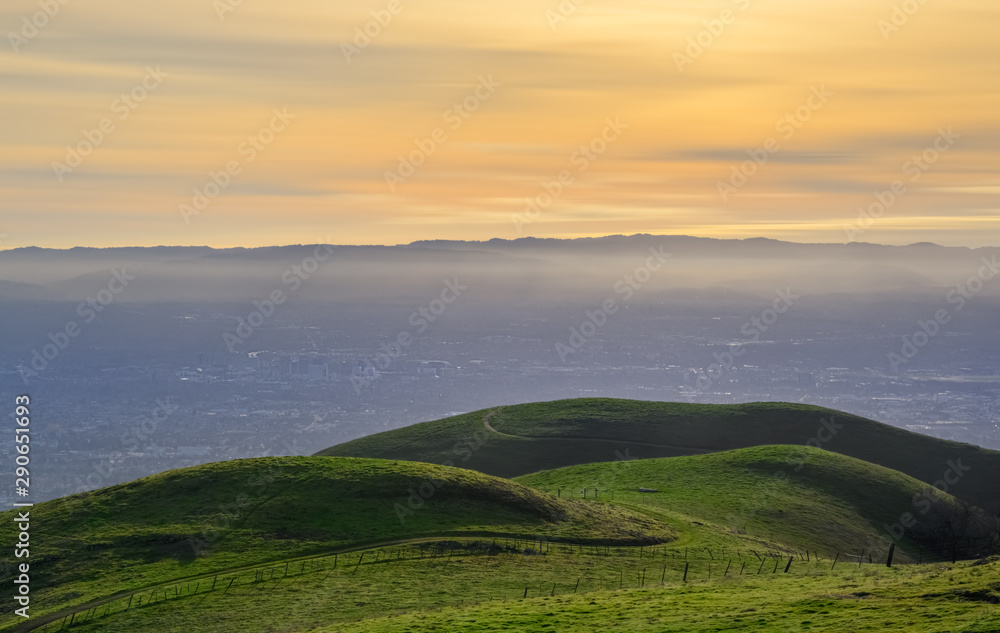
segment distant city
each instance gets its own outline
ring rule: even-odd
[[[396,277],[391,286],[362,278],[357,288],[380,288],[383,294],[333,302],[322,297],[346,292],[317,280],[312,293],[252,315],[260,300],[179,301],[176,297],[111,302],[78,337],[64,341],[54,334],[77,313],[77,303],[61,297],[2,297],[0,382],[5,394],[30,393],[33,401],[33,497],[37,501],[118,483],[174,468],[245,457],[311,453],[360,436],[497,405],[590,396],[716,403],[783,401],[822,405],[937,437],[1000,450],[1000,334],[994,329],[1000,294],[985,290],[931,336],[918,336],[922,323],[947,303],[947,286],[923,283],[882,292],[801,292],[777,279],[757,281],[753,292],[734,291],[751,283],[705,284],[696,290],[674,274],[671,285],[648,283],[629,298],[615,291],[614,281],[647,259],[645,243],[621,245],[622,252],[595,256],[610,272],[597,279],[574,279],[574,291],[558,295],[565,278],[537,273],[538,294],[525,299],[487,287],[498,282],[467,272],[452,303],[439,302],[445,269],[422,271],[409,289]],[[450,259],[449,249],[404,249],[403,257]],[[248,297],[270,297],[275,275],[263,275]],[[513,271],[523,262],[502,262]]]

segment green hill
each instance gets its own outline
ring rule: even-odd
[[[746,532],[794,549],[858,555],[864,551],[884,561],[890,541],[897,541],[896,561],[913,561],[977,555],[987,550],[993,534],[982,512],[905,474],[856,459],[810,447],[766,446],[693,456],[579,465],[520,477],[517,481],[537,488],[575,492],[584,488],[601,490],[601,497],[677,524],[685,515],[690,520],[723,526],[740,533]],[[654,493],[637,493],[640,488],[658,490]]]
[[[954,537],[968,506],[944,493],[931,492],[930,512],[922,514],[913,502],[927,487],[906,475],[841,455],[807,447],[769,446],[682,457],[586,464],[530,474],[512,482],[470,470],[413,462],[355,458],[298,457],[239,460],[173,471],[125,484],[40,504],[32,508],[32,620],[0,615],[0,631],[138,631],[149,633],[253,631],[271,632],[422,629],[464,629],[467,614],[494,630],[541,629],[551,616],[545,601],[555,598],[599,629],[588,605],[611,605],[614,622],[630,628],[661,623],[659,630],[681,630],[698,611],[697,605],[674,605],[678,613],[649,610],[639,623],[623,612],[637,607],[631,592],[641,592],[640,601],[673,604],[681,594],[726,613],[750,599],[759,616],[739,616],[746,625],[772,618],[792,625],[811,622],[812,613],[827,612],[838,626],[855,615],[854,601],[878,593],[896,617],[904,617],[922,594],[947,623],[971,622],[979,599],[993,600],[995,587],[983,581],[993,567],[972,568],[948,581],[924,582],[929,565],[885,567],[886,523],[899,521],[907,510],[919,519],[898,540],[896,562],[933,558],[940,537]],[[0,537],[13,540],[11,511],[0,514]],[[874,553],[874,565],[856,556],[861,548]],[[484,611],[477,604],[494,601],[497,609]]]
[[[373,457],[453,464],[502,477],[512,477],[565,466],[627,458],[652,458],[699,454],[763,445],[811,445],[900,471],[930,485],[938,483],[950,493],[977,506],[1000,513],[1000,452],[921,435],[864,418],[817,406],[783,403],[756,403],[732,405],[712,405],[587,398],[509,406],[479,411],[368,436],[323,450],[317,455]]]
[[[534,538],[557,534],[565,541],[588,543],[649,544],[672,540],[671,528],[648,517],[623,510],[556,497],[516,483],[469,470],[418,463],[349,458],[285,457],[228,461],[172,471],[120,485],[39,504],[30,509],[32,603],[35,614],[137,588],[273,561],[427,537],[468,535]],[[15,511],[0,512],[0,541],[15,543]],[[16,574],[8,567],[0,581],[9,584]]]

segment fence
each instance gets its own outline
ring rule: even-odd
[[[681,582],[709,581],[733,577],[804,573],[817,574],[838,572],[846,565],[883,565],[891,562],[892,545],[884,553],[867,551],[822,553],[817,550],[785,551],[761,549],[705,548],[680,548],[669,545],[624,547],[609,545],[583,545],[514,538],[498,538],[490,540],[437,540],[349,553],[339,553],[256,566],[229,573],[196,577],[86,604],[55,619],[51,615],[38,617],[35,625],[21,630],[53,632],[154,605],[211,594],[224,595],[237,588],[264,587],[273,582],[294,584],[313,574],[320,584],[336,572],[344,574],[387,573],[406,561],[430,559],[440,572],[446,571],[453,558],[484,557],[501,573],[530,575],[532,561],[546,559],[550,554],[598,558],[618,566],[617,573],[579,575],[564,582],[526,583],[523,590],[489,596],[489,600],[504,600],[613,589],[637,588]],[[469,604],[472,600],[462,600],[459,604]]]

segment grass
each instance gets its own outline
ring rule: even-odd
[[[997,611],[990,601],[1000,597],[1000,563],[887,567],[880,565],[840,564],[831,570],[830,560],[794,561],[787,575],[784,560],[767,559],[762,569],[754,556],[711,561],[707,556],[680,558],[669,545],[650,548],[582,548],[552,544],[543,555],[526,556],[523,551],[489,550],[490,541],[460,541],[452,551],[411,546],[366,552],[362,562],[359,554],[341,558],[335,570],[330,560],[284,576],[280,565],[274,574],[246,571],[230,589],[194,593],[190,584],[178,595],[126,609],[125,599],[77,619],[73,631],[118,631],[227,633],[234,630],[273,632],[326,631],[535,630],[688,630],[764,629],[769,630],[845,630],[871,616],[872,622],[932,623],[938,627],[925,630],[989,630],[969,625],[996,623]],[[58,631],[62,623],[56,621],[39,633]],[[924,630],[916,627],[889,626],[890,630]],[[932,617],[916,608],[933,608]],[[867,607],[878,607],[878,613],[866,613]]]
[[[896,563],[936,554],[943,539],[986,517],[967,504],[922,482],[941,478],[948,462],[971,466],[952,487],[956,493],[993,498],[998,453],[929,438],[817,407],[784,404],[720,406],[582,399],[488,410],[372,436],[323,452],[344,455],[237,460],[173,471],[31,508],[32,621],[0,613],[0,631],[62,630],[74,611],[72,631],[223,632],[242,630],[289,633],[325,631],[558,630],[699,631],[750,630],[997,630],[1000,562],[884,566],[840,558],[864,550],[883,560],[890,535],[885,530],[909,512],[919,519],[898,542]],[[16,539],[12,512],[0,513],[0,539]],[[791,436],[799,446],[760,444]],[[520,474],[515,482],[485,472]],[[11,583],[12,569],[0,572],[0,582]],[[804,446],[811,439],[836,453]],[[881,465],[855,458],[878,454]],[[929,493],[926,514],[918,501]]]
[[[761,403],[719,405],[655,402],[600,398],[582,398],[502,407],[470,413],[368,436],[321,451],[318,455],[372,457],[439,463],[448,463],[508,478],[566,466],[628,458],[649,458],[691,455],[764,445],[811,445],[897,470],[930,485],[940,482],[947,492],[984,509],[1000,511],[1000,452],[925,436],[846,413],[810,405],[783,403]],[[957,482],[949,470],[961,464],[961,475]],[[494,431],[487,430],[482,420],[487,416]]]
[[[584,542],[650,543],[669,541],[674,535],[670,528],[642,514],[554,497],[522,485],[469,470],[406,462],[347,458],[286,457],[229,461],[172,471],[121,485],[39,504],[31,509],[31,540],[32,614],[39,615],[110,594],[239,567],[347,549],[366,544],[448,535],[554,536]],[[0,538],[9,543],[16,539],[11,511],[0,514]],[[10,567],[1,581],[10,583],[14,573]]]
[[[959,530],[966,504],[901,473],[849,457],[809,447],[766,446],[693,456],[579,465],[520,477],[516,481],[565,495],[576,494],[584,488],[603,490],[600,497],[668,521],[684,534],[680,542],[698,546],[705,530],[692,531],[689,526],[711,524],[739,533],[748,533],[800,551],[807,549],[858,554],[863,550],[883,559],[893,536],[884,527],[899,524],[901,538],[898,542],[897,560],[917,560],[922,556],[951,554],[949,539],[947,553],[938,540],[952,528]],[[904,513],[910,513],[920,521],[907,529],[899,522]],[[983,515],[970,509],[970,517],[978,517],[977,525],[986,525]],[[639,488],[658,489],[658,493],[638,493]],[[981,533],[971,526],[965,526],[967,534]]]
[[[384,633],[462,630],[468,632],[523,631],[557,631],[564,633],[616,630],[633,632],[808,631],[841,633],[845,631],[906,631],[914,633],[938,633],[944,631],[993,632],[1000,630],[1000,562],[994,559],[990,564],[930,565],[888,569],[884,568],[846,569],[842,572],[737,576],[650,588],[579,595],[561,595],[503,603],[494,601],[468,607],[450,607],[435,611],[405,614],[306,630],[328,633]]]

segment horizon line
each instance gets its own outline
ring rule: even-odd
[[[96,246],[79,245],[61,248],[32,245],[7,248],[0,248],[0,253],[27,250],[69,251],[78,249],[95,250],[178,248],[221,250],[255,250],[324,244],[341,247],[374,247],[397,248],[437,242],[455,244],[466,244],[513,243],[531,240],[553,242],[573,242],[614,238],[658,237],[663,238],[682,238],[720,242],[737,242],[760,241],[807,246],[870,246],[903,248],[919,246],[943,248],[958,248],[972,250],[1000,248],[1000,246],[988,246],[946,245],[924,241],[905,244],[892,244],[856,241],[846,242],[801,242],[758,236],[739,238],[709,237],[685,234],[667,234],[636,233],[628,235],[620,234],[610,234],[570,238],[525,236],[514,238],[493,237],[486,240],[441,238],[416,240],[408,243],[327,243],[319,242],[257,245],[258,246],[213,246],[205,244],[175,244]]]

